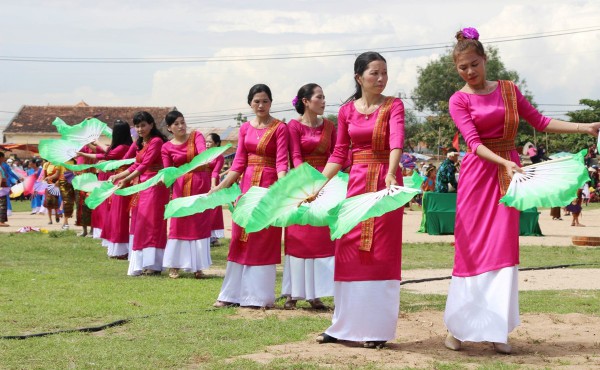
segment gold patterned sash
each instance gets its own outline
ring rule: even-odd
[[[379,111],[375,125],[372,138],[372,151],[361,151],[353,154],[353,163],[367,164],[366,188],[364,192],[373,192],[377,191],[377,185],[382,166],[389,162],[389,157],[390,151],[386,147],[386,135],[388,127],[390,112],[394,97],[386,97]],[[371,251],[373,237],[374,223],[374,217],[361,222],[361,234],[359,250],[367,252]],[[369,158],[370,154],[373,157]]]
[[[515,84],[511,81],[501,79],[500,84],[502,97],[505,109],[505,115],[503,135],[500,139],[492,139],[482,140],[483,145],[501,157],[510,161],[510,152],[516,148],[514,142],[517,132],[519,120]],[[498,165],[498,176],[501,194],[505,195],[511,180],[509,175],[506,171],[503,166]]]
[[[317,145],[310,154],[303,156],[303,161],[308,163],[314,167],[318,167],[325,166],[329,157],[327,152],[330,147],[334,143],[331,143],[331,135],[334,129],[334,125],[331,121],[324,119],[323,122],[323,129],[319,141]]]
[[[197,133],[194,129],[190,134],[187,141],[186,146],[186,158],[187,162],[185,163],[190,163],[196,155],[196,148],[195,141]],[[192,182],[194,170],[185,174],[183,180],[183,187],[182,196],[186,197],[191,195]]]
[[[263,170],[266,167],[275,167],[275,158],[266,156],[266,147],[275,133],[280,124],[284,123],[276,119],[275,119],[258,142],[256,150],[256,154],[249,154],[247,162],[248,166],[252,164],[255,167],[251,179],[251,186],[260,186],[260,182]],[[242,231],[239,240],[245,243],[248,239],[248,232],[247,234],[244,228]]]

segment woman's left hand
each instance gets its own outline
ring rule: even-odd
[[[397,187],[398,183],[396,177],[396,176],[390,173],[389,172],[386,176],[385,180],[386,188],[388,188],[389,189],[391,185],[396,185]]]

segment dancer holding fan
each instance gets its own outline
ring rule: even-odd
[[[294,225],[285,228],[285,263],[282,286],[282,295],[287,297],[284,308],[289,309],[294,308],[298,299],[306,299],[315,309],[324,309],[325,305],[321,302],[320,297],[333,296],[334,249],[336,244],[329,238],[329,227],[302,226]],[[293,119],[288,123],[290,155],[294,167],[298,167],[302,162],[307,162],[319,171],[323,170],[334,147],[336,139],[336,130],[332,121],[317,117],[324,114],[325,104],[325,98],[322,88],[313,82],[301,87],[292,103],[297,112],[301,115],[297,120]]]
[[[288,167],[288,130],[286,125],[270,115],[272,96],[270,88],[263,84],[257,84],[250,89],[247,101],[257,117],[243,124],[240,129],[236,155],[227,177],[212,192],[229,187],[242,175],[241,190],[244,194],[253,186],[268,187],[286,174]],[[270,227],[259,232],[249,234],[241,227],[233,222],[232,235],[224,281],[215,307],[224,307],[234,305],[268,308],[274,306],[275,296],[276,266],[281,260],[281,227]]]
[[[211,264],[210,247],[211,220],[209,210],[189,216],[180,218],[172,218],[170,222],[169,236],[166,246],[163,267],[170,269],[169,277],[178,278],[180,269],[194,273],[195,277],[200,279],[203,275],[202,270],[209,268]],[[180,166],[191,161],[196,155],[206,150],[206,143],[203,135],[197,131],[187,132],[187,128],[183,113],[176,111],[171,111],[166,115],[165,119],[169,132],[173,133],[173,138],[162,146],[162,161],[164,167]],[[201,166],[176,180],[173,186],[173,199],[210,192],[211,171],[208,166]]]
[[[106,208],[107,212],[104,218],[104,225],[100,236],[104,240],[107,247],[107,254],[110,258],[121,259],[126,259],[129,251],[129,216],[131,196],[121,196],[111,195],[110,207]],[[130,127],[128,123],[119,119],[114,122],[111,143],[108,147],[96,141],[93,147],[98,149],[99,153],[93,153],[81,151],[77,153],[82,157],[95,160],[118,160],[131,158],[135,153],[132,148],[133,140],[130,133]],[[114,171],[114,174],[119,174],[125,170],[127,166],[122,166]],[[104,178],[108,179],[111,174],[104,171]],[[94,212],[98,211],[97,207]]]
[[[162,270],[163,260],[167,237],[166,233],[167,223],[163,217],[166,204],[169,198],[169,191],[162,183],[142,191],[132,199],[132,203],[136,204],[137,209],[136,218],[132,219],[133,231],[133,242],[132,251],[129,257],[129,264],[128,275],[135,276],[143,274],[148,275],[159,275]],[[167,139],[158,129],[154,119],[151,114],[145,111],[140,111],[133,116],[133,124],[139,136],[135,144],[130,151],[136,150],[135,163],[126,170],[110,177],[109,181],[118,181],[119,189],[127,186],[129,182],[139,176],[139,181],[143,182],[155,176],[159,170],[163,168],[161,154],[161,148]]]
[[[401,269],[402,229],[403,208],[399,208],[380,217],[367,219],[346,234],[337,242],[335,252],[334,294],[335,308],[331,326],[316,339],[321,343],[335,342],[339,339],[362,342],[366,348],[376,348],[384,346],[385,342],[394,339],[399,310]],[[337,140],[334,152],[330,157],[322,174],[331,179],[341,168],[348,157],[348,152],[352,151],[352,165],[349,177],[347,197],[386,189],[401,182],[402,174],[399,166],[404,140],[404,108],[401,99],[382,95],[388,80],[386,60],[377,52],[367,52],[358,56],[354,64],[355,92],[339,110]]]
[[[450,113],[467,144],[469,150],[462,163],[461,170],[461,185],[458,190],[455,235],[455,261],[444,318],[449,333],[445,341],[446,348],[459,350],[463,341],[491,341],[498,353],[511,353],[511,348],[508,342],[508,335],[519,323],[518,289],[519,239],[519,210],[498,203],[501,197],[505,194],[513,172],[522,172],[519,166],[519,157],[514,141],[520,117],[526,119],[538,131],[561,133],[585,133],[598,136],[600,123],[586,124],[560,121],[543,116],[531,105],[511,81],[486,81],[486,55],[478,33],[474,28],[465,28],[456,34],[457,42],[453,51],[453,57],[459,75],[467,84],[450,98],[449,105]]]
[[[211,220],[211,244],[217,244],[219,238],[224,238],[224,224],[222,207],[220,206],[213,209],[209,210]],[[224,165],[224,156],[220,155],[210,163],[209,167],[211,170],[211,189],[216,187],[220,181],[220,173]],[[207,149],[214,147],[221,147],[221,139],[219,135],[215,133],[208,133],[206,140],[206,145]]]

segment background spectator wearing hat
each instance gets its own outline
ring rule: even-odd
[[[447,158],[443,161],[438,170],[436,179],[435,192],[443,193],[454,192],[458,189],[458,183],[456,179],[456,165],[460,155],[456,149],[452,148],[447,152]],[[448,186],[451,185],[452,189]]]

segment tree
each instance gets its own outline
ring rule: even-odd
[[[588,135],[558,134],[548,134],[548,148],[551,152],[566,151],[572,153],[589,148],[596,140]],[[588,106],[590,108],[569,112],[567,114],[571,122],[591,123],[600,121],[600,100],[580,99],[579,104]]]
[[[438,59],[430,62],[425,68],[418,67],[418,84],[412,93],[415,106],[419,111],[426,111],[431,114],[422,124],[421,128],[416,132],[416,136],[413,140],[425,142],[431,149],[437,149],[438,144],[442,147],[450,147],[456,128],[449,114],[448,102],[453,93],[461,89],[465,83],[457,73],[452,56],[453,51],[449,50]],[[527,89],[525,80],[521,79],[516,71],[508,70],[501,60],[497,49],[493,47],[488,47],[487,53],[486,76],[488,80],[512,80],[531,103],[533,98]],[[517,144],[523,144],[531,139],[534,129],[522,120],[519,125],[517,137]]]
[[[236,121],[236,125],[239,126],[241,126],[242,123],[247,121],[247,116],[243,116],[242,113],[238,113],[236,117],[233,119]]]

